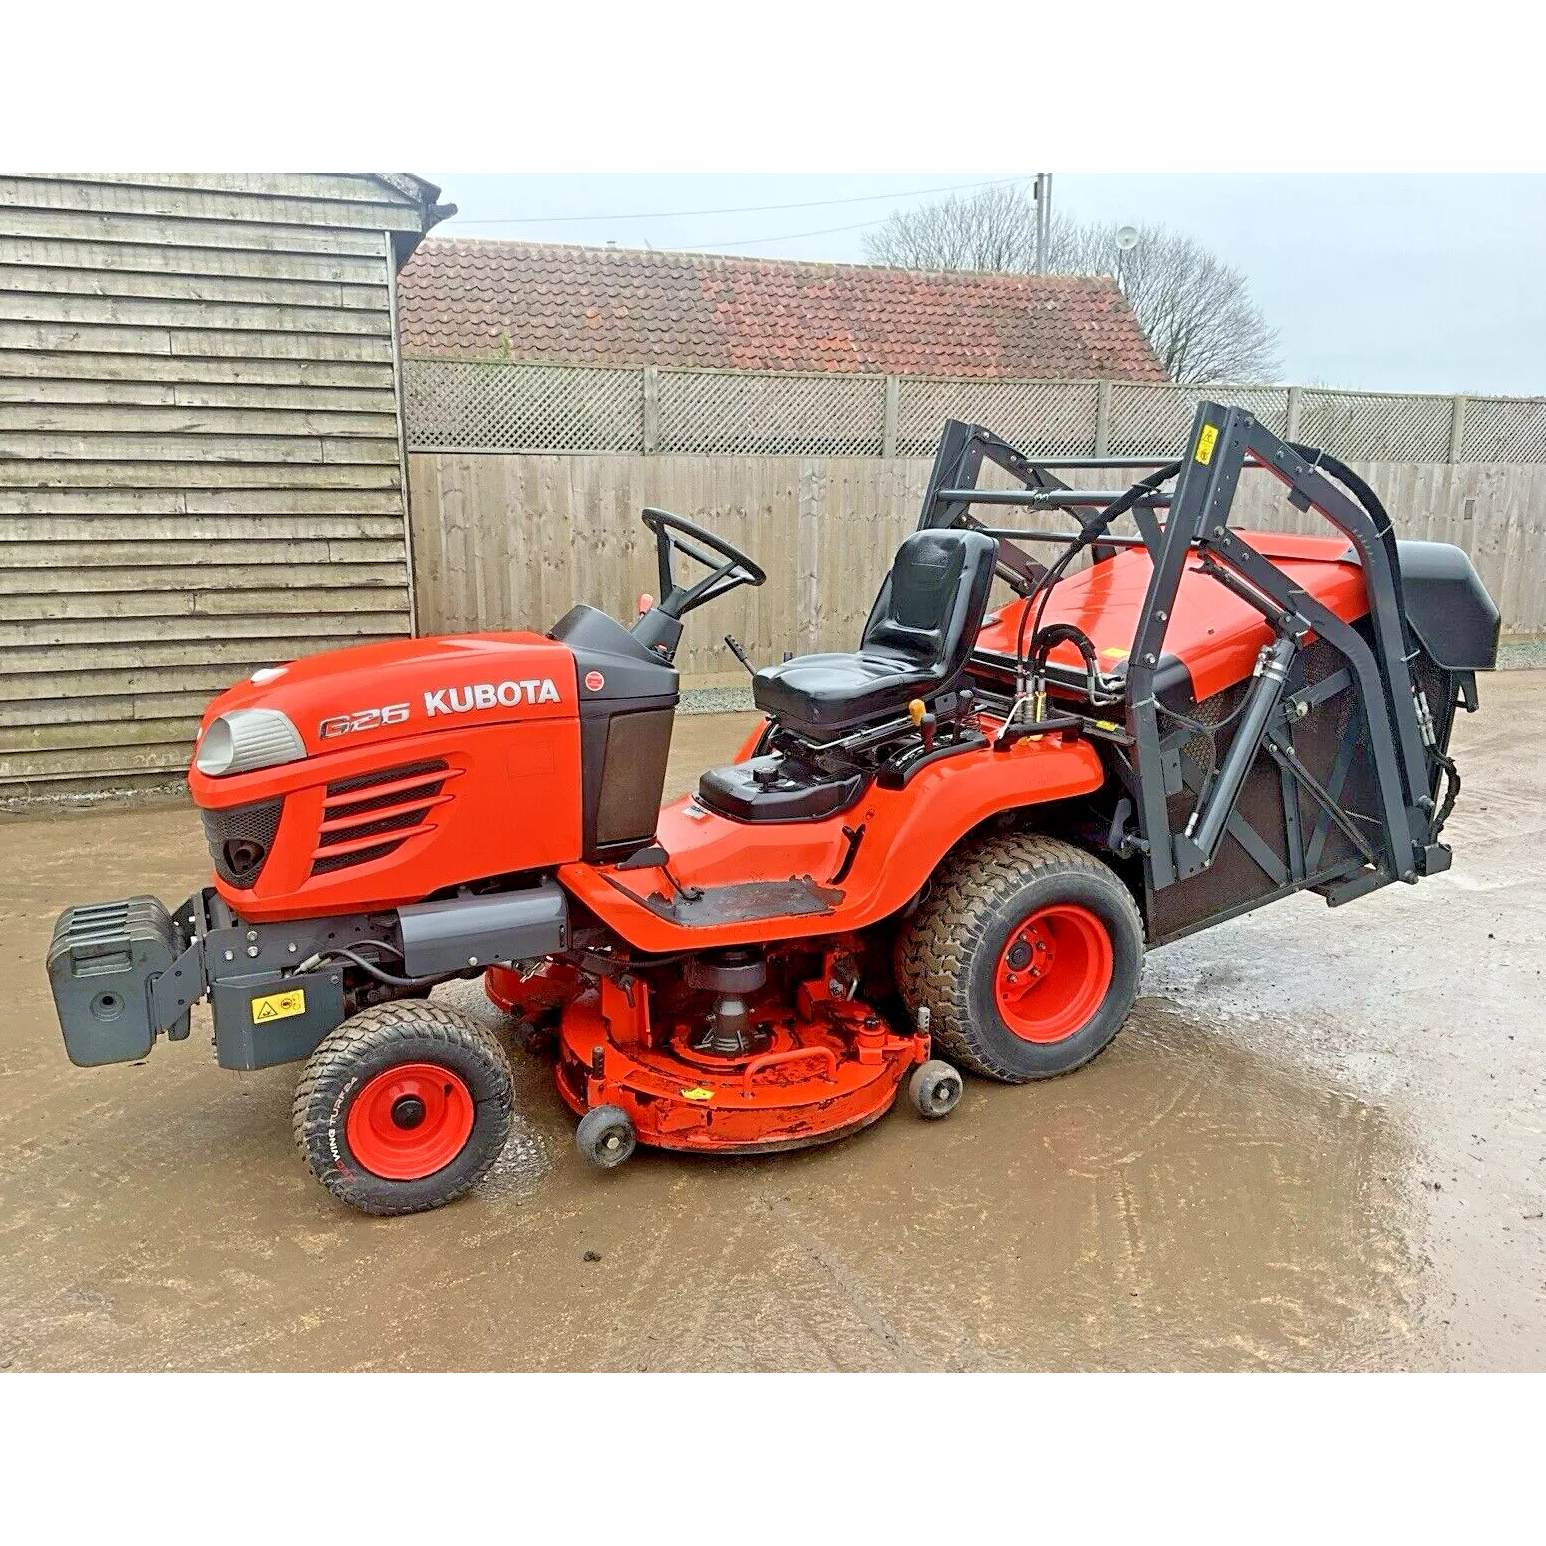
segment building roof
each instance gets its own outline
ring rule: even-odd
[[[416,356],[480,356],[621,368],[650,365],[755,370],[795,370],[975,377],[1164,379],[1164,373],[1114,282],[1108,278],[972,272],[941,272],[491,240],[430,238],[421,244],[399,278],[402,348]]]
[[[354,175],[363,176],[417,207],[422,222],[417,232],[393,232],[392,245],[396,265],[399,270],[422,240],[425,233],[435,225],[457,213],[457,205],[438,203],[441,188],[412,173],[371,173]]]

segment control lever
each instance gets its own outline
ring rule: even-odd
[[[727,633],[724,637],[724,643],[748,672],[755,677],[756,671],[747,654],[735,636]]]
[[[934,749],[937,721],[935,715],[928,712],[927,707],[922,699],[912,699],[908,705],[908,713],[913,724],[920,732],[925,755],[931,754]]]

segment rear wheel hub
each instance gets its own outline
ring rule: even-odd
[[[1091,910],[1073,903],[1057,903],[1036,910],[1014,929],[999,959],[994,978],[995,1004],[1008,1029],[1023,1040],[1043,1044],[1062,1040],[1078,1032],[1095,1015],[1110,988],[1114,971],[1114,956],[1110,935],[1103,921]]]

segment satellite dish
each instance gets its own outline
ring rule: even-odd
[[[1139,230],[1131,224],[1125,224],[1117,229],[1115,236],[1115,243],[1118,249],[1123,252],[1130,251],[1138,245],[1139,239]]]

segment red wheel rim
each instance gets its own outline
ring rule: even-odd
[[[448,1165],[465,1146],[474,1125],[475,1105],[465,1081],[451,1069],[430,1063],[405,1063],[371,1077],[354,1098],[346,1118],[348,1147],[359,1164],[376,1176],[392,1180],[416,1180],[430,1175]]]
[[[1079,1031],[1094,1016],[1110,987],[1114,970],[1113,948],[1108,930],[1096,913],[1076,904],[1055,904],[1037,910],[1015,928],[1000,957],[993,980],[997,1008],[1006,1025],[1018,1038],[1035,1043],[1055,1043]]]

